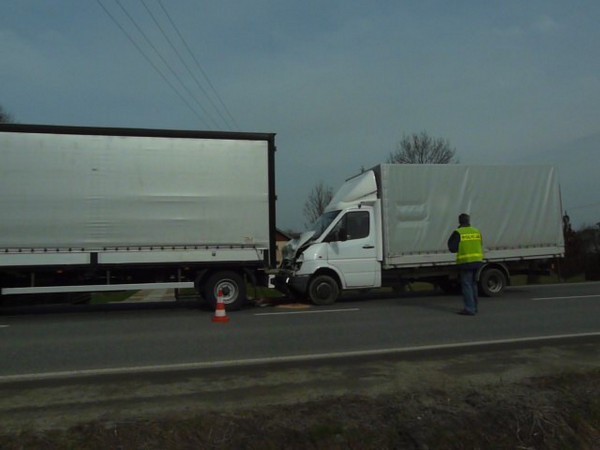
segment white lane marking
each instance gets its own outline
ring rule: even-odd
[[[583,282],[557,282],[545,284],[539,284],[517,285],[507,286],[507,289],[512,290],[528,289],[529,288],[534,289],[538,288],[555,287],[570,287],[590,285],[596,285],[600,284],[600,282],[596,281],[585,281]]]
[[[6,328],[10,327],[10,325],[0,325],[0,328]]]
[[[600,294],[595,294],[591,295],[569,296],[546,297],[542,297],[532,298],[533,301],[554,300],[575,299],[583,299],[596,298],[600,298]]]
[[[264,313],[255,313],[254,316],[265,316],[280,315],[303,314],[312,314],[329,313],[348,312],[352,312],[359,311],[359,308],[350,308],[346,309],[322,310],[295,311],[276,312]]]
[[[272,357],[257,358],[238,360],[227,360],[210,362],[186,363],[163,365],[140,366],[97,369],[89,369],[57,372],[33,373],[0,376],[0,383],[57,379],[65,379],[78,377],[108,375],[118,375],[133,374],[143,372],[164,372],[182,370],[196,370],[212,368],[242,367],[261,364],[324,360],[351,357],[374,356],[381,356],[408,353],[421,351],[440,350],[458,348],[466,348],[482,346],[532,342],[585,337],[600,337],[600,332],[540,336],[534,337],[466,342],[449,344],[417,346],[361,351],[340,352]]]
[[[550,287],[561,287],[584,286],[588,286],[599,285],[600,281],[578,281],[570,283],[571,282],[557,282],[545,284],[522,284],[516,285],[506,286],[506,289],[518,290],[523,289],[534,289]]]

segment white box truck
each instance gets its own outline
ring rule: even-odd
[[[195,287],[209,303],[214,303],[220,290],[227,309],[238,309],[245,300],[246,280],[265,285],[268,280],[264,270],[275,263],[275,223],[274,134],[47,126],[2,124],[0,130],[0,284],[2,295],[69,293]]]
[[[509,282],[511,274],[539,270],[545,262],[564,255],[561,202],[557,173],[555,168],[544,166],[394,165],[385,163],[348,180],[338,191],[312,229],[290,243],[284,251],[284,263],[276,278],[277,287],[292,293],[309,297],[314,304],[334,303],[341,291],[349,289],[367,289],[387,286],[400,287],[416,279],[434,283],[446,290],[453,290],[458,286],[455,256],[447,249],[447,240],[457,226],[459,213],[470,213],[474,225],[482,231],[485,254],[485,261],[479,273],[480,289],[484,295],[499,295]]]

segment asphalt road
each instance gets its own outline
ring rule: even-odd
[[[511,288],[504,297],[482,300],[478,317],[456,316],[461,302],[459,297],[424,294],[406,294],[398,298],[370,298],[352,296],[330,308],[305,306],[253,308],[230,314],[229,324],[212,324],[213,313],[190,304],[165,301],[142,304],[112,305],[107,308],[37,308],[0,316],[0,430],[63,428],[91,421],[111,422],[149,420],[158,417],[186,417],[195,412],[290,405],[339,396],[412,394],[424,389],[477,389],[488,384],[517,382],[530,377],[600,369],[600,283]]]
[[[142,371],[181,370],[303,360],[315,360],[358,355],[381,355],[436,347],[471,346],[495,342],[525,341],[564,335],[600,336],[600,282],[511,288],[502,297],[481,299],[479,316],[465,317],[454,314],[461,306],[460,297],[431,294],[406,294],[396,298],[370,298],[354,295],[330,307],[286,307],[250,308],[229,314],[230,322],[226,324],[211,323],[213,313],[190,304],[170,302],[109,307],[104,309],[69,309],[33,310],[27,314],[0,315],[0,381],[43,379],[88,375],[136,373]]]

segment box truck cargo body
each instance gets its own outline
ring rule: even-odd
[[[220,290],[230,309],[239,307],[245,296],[245,277],[264,282],[264,270],[275,258],[274,134],[62,127],[5,124],[0,126],[0,273],[2,295],[195,287],[212,303]]]
[[[557,172],[553,167],[539,166],[394,165],[384,163],[347,181],[334,196],[324,213],[311,230],[289,244],[285,252],[284,267],[277,279],[278,286],[309,297],[316,304],[332,303],[344,289],[364,289],[386,286],[400,287],[414,280],[432,281],[447,291],[456,288],[458,271],[455,266],[455,255],[449,252],[447,245],[448,238],[457,227],[459,213],[471,214],[473,225],[482,231],[486,258],[479,275],[481,289],[485,295],[499,295],[508,282],[511,273],[529,273],[550,259],[564,255],[561,203]]]

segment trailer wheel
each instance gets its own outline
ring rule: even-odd
[[[218,294],[221,290],[223,300],[226,310],[238,310],[242,307],[246,300],[246,286],[243,277],[236,272],[228,271],[218,272],[210,276],[203,287],[203,295],[204,299],[213,309],[216,308]]]
[[[479,288],[482,295],[488,297],[498,296],[502,294],[507,284],[507,279],[505,273],[501,270],[497,268],[491,268],[487,269],[484,269],[480,276],[479,283]]]
[[[327,275],[319,275],[310,282],[308,290],[309,296],[313,304],[318,305],[329,305],[335,303],[339,294],[339,287],[336,281],[331,277]]]

